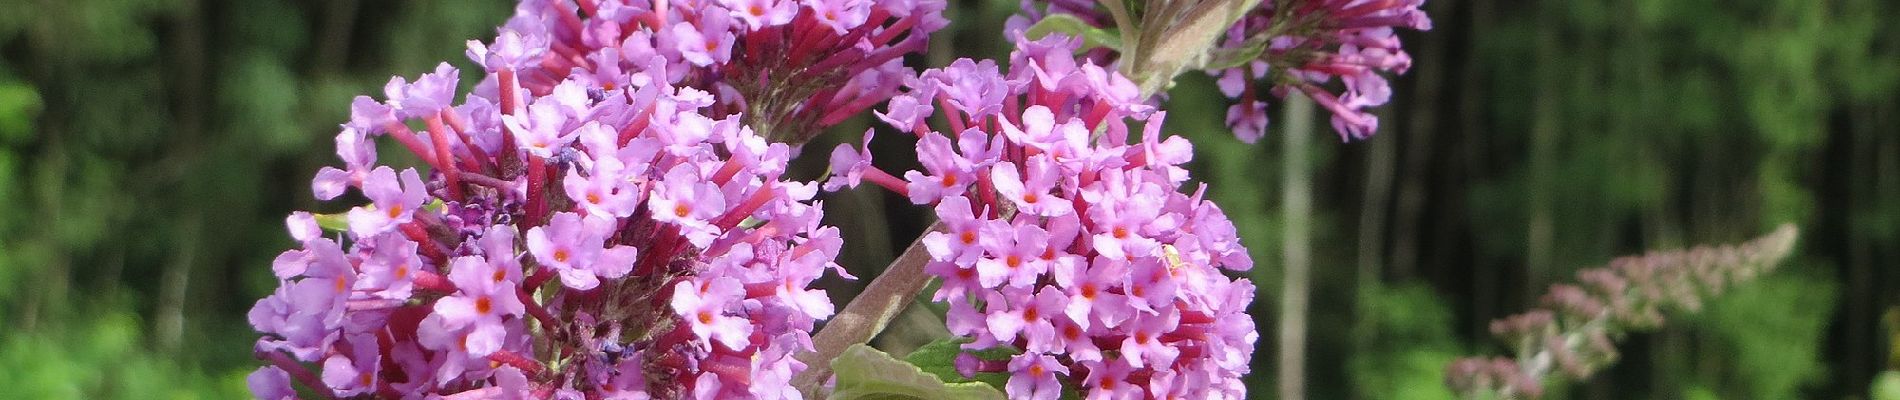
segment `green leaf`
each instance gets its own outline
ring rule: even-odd
[[[321,229],[340,232],[349,230],[349,223],[347,217],[347,213],[323,214],[311,213]],[[434,199],[422,206],[425,211],[436,212],[442,211],[447,204],[441,199]],[[365,210],[374,211],[378,208],[373,204],[367,204],[362,206]]]
[[[1259,59],[1264,53],[1268,46],[1269,42],[1265,36],[1257,36],[1246,41],[1241,48],[1233,49],[1215,48],[1208,53],[1208,60],[1202,69],[1211,71],[1244,66],[1251,62]]]
[[[345,213],[327,214],[320,214],[312,213],[313,217],[321,228],[325,230],[342,232],[349,230],[349,224]]]
[[[1870,391],[1871,400],[1900,400],[1900,371],[1885,371],[1878,375],[1875,379]]]
[[[998,372],[989,372],[977,373],[974,377],[966,378],[955,368],[955,360],[959,354],[968,353],[982,360],[995,361],[1006,360],[1015,355],[1022,354],[1020,350],[1007,346],[1002,346],[974,351],[962,349],[962,345],[971,342],[969,338],[954,337],[937,340],[920,347],[906,357],[906,361],[926,372],[934,375],[946,382],[981,382],[1002,390],[1010,374]]]
[[[1004,394],[986,383],[972,382],[946,383],[934,375],[925,372],[916,366],[894,358],[887,354],[863,344],[854,344],[831,362],[837,384],[828,398],[834,400],[912,399],[1004,399]]]
[[[22,144],[32,139],[34,134],[33,123],[44,106],[36,88],[28,83],[7,79],[0,81],[0,144]]]
[[[1082,52],[1101,47],[1122,51],[1122,43],[1119,33],[1115,30],[1096,27],[1071,14],[1055,14],[1047,17],[1028,28],[1024,34],[1026,38],[1033,40],[1040,39],[1051,33],[1062,33],[1071,37],[1078,37],[1084,40],[1083,44],[1077,51]]]

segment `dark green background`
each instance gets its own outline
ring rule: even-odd
[[[1275,130],[1259,145],[1241,145],[1219,126],[1225,105],[1204,75],[1190,74],[1171,92],[1169,130],[1197,143],[1196,175],[1239,225],[1260,266],[1250,273],[1262,289],[1255,308],[1262,335],[1252,378],[1254,397],[1272,397],[1282,234],[1303,229],[1315,238],[1307,379],[1310,398],[1444,398],[1441,370],[1452,357],[1504,351],[1484,336],[1487,320],[1532,306],[1544,286],[1619,254],[1749,238],[1785,221],[1804,227],[1798,254],[1783,269],[1651,334],[1628,336],[1620,363],[1590,381],[1553,392],[1567,398],[1866,398],[1874,374],[1896,366],[1889,315],[1900,298],[1900,148],[1900,29],[1891,21],[1900,5],[1876,0],[1430,0],[1437,31],[1403,34],[1416,66],[1395,83],[1395,103],[1380,110],[1383,131],[1369,141],[1340,144],[1330,132],[1315,132],[1310,148],[1287,149],[1280,140],[1287,117],[1275,106]],[[290,243],[281,222],[290,210],[339,211],[350,205],[313,202],[308,181],[318,166],[334,163],[332,137],[352,95],[377,93],[391,74],[415,76],[444,59],[465,67],[463,40],[488,38],[512,10],[501,1],[0,0],[0,398],[220,398],[245,396],[242,377],[255,367],[244,312],[275,285],[267,266]],[[926,223],[915,206],[870,188],[825,196],[832,220],[853,242],[841,261],[859,276],[870,277]],[[1015,1],[953,1],[954,22],[913,65],[941,66],[958,56],[999,57],[1007,53],[997,31]],[[1282,155],[1290,150],[1310,155],[1315,211],[1310,227],[1281,223]],[[899,353],[935,333],[926,314],[907,316],[879,344]],[[818,176],[830,144],[854,135],[828,135],[812,145],[796,167],[801,178]],[[899,170],[909,142],[881,139],[875,147],[886,169]],[[841,303],[863,282],[825,282]],[[385,145],[384,161],[400,163],[398,147]],[[860,133],[868,118],[839,128]]]

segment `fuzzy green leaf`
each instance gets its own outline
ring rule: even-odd
[[[1071,37],[1078,37],[1083,39],[1085,43],[1076,51],[1081,52],[1097,48],[1108,48],[1122,51],[1122,40],[1117,30],[1096,27],[1070,14],[1055,14],[1047,17],[1028,28],[1024,34],[1026,38],[1033,40],[1042,38],[1051,33],[1062,33]]]
[[[986,383],[972,382],[960,382],[948,383],[912,364],[896,359],[883,352],[862,344],[854,344],[831,362],[837,384],[828,398],[834,400],[912,399],[1004,399],[1004,394]]]
[[[1007,346],[978,350],[965,350],[960,347],[971,340],[966,338],[955,337],[936,340],[918,348],[906,357],[906,361],[946,382],[978,382],[987,384],[999,389],[1004,388],[1010,374],[998,372],[981,372],[972,377],[965,377],[955,368],[955,360],[959,354],[968,353],[980,359],[991,361],[1006,360],[1015,355],[1022,354],[1020,350]]]

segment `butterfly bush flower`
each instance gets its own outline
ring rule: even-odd
[[[1446,385],[1465,398],[1540,398],[1549,382],[1586,379],[1618,358],[1614,340],[1629,333],[1656,329],[1664,323],[1665,313],[1682,314],[1697,312],[1705,301],[1736,285],[1745,284],[1775,269],[1790,255],[1799,233],[1793,225],[1784,225],[1767,235],[1739,244],[1661,251],[1615,259],[1606,266],[1578,271],[1576,283],[1556,283],[1542,299],[1543,307],[1492,321],[1489,331],[1516,354],[1512,357],[1475,357],[1458,359],[1446,367]]]
[[[878,116],[894,127],[918,136],[917,154],[925,170],[906,172],[901,180],[870,165],[864,154],[845,145],[834,152],[833,180],[869,182],[908,196],[914,203],[933,206],[946,229],[922,238],[932,260],[924,269],[944,281],[934,298],[951,303],[946,323],[952,333],[974,339],[966,348],[1008,346],[1025,351],[1005,363],[958,362],[962,372],[1009,372],[1006,390],[1012,398],[1055,399],[1064,387],[1079,387],[1088,398],[1244,398],[1241,381],[1257,335],[1245,311],[1254,290],[1249,280],[1224,277],[1219,269],[1246,270],[1252,264],[1232,225],[1218,207],[1194,193],[1179,192],[1189,177],[1181,166],[1192,156],[1186,139],[1159,135],[1165,114],[1144,103],[1131,82],[1116,73],[1074,58],[1075,42],[1054,36],[1021,44],[1004,72],[991,62],[958,61],[946,68],[924,71]],[[1140,141],[1130,145],[1132,122],[1141,122]],[[924,123],[931,113],[943,119],[945,127]]]
[[[337,139],[341,167],[321,169],[311,187],[319,199],[361,203],[337,214],[293,213],[285,223],[300,247],[283,252],[271,265],[280,286],[250,310],[257,355],[270,363],[246,379],[259,398],[294,397],[293,380],[321,397],[461,398],[799,398],[788,379],[807,367],[790,355],[809,350],[812,326],[835,311],[824,292],[809,287],[835,265],[842,243],[836,228],[821,226],[816,184],[783,180],[791,145],[769,142],[746,124],[746,100],[715,77],[745,69],[763,53],[809,51],[804,69],[822,75],[908,77],[887,61],[919,47],[925,33],[939,25],[930,3],[867,1],[838,4],[758,2],[675,10],[678,4],[599,1],[563,2],[527,0],[493,43],[473,43],[468,55],[488,73],[474,91],[455,102],[460,71],[445,64],[415,79],[392,78],[382,99],[358,97]],[[897,87],[848,83],[803,100],[802,107],[895,93]],[[424,170],[376,165],[374,139],[390,138],[418,156]],[[838,19],[823,21],[811,13],[824,7],[842,7]],[[829,45],[860,50],[843,62]],[[789,44],[787,35],[801,30],[815,32]],[[757,18],[740,18],[753,4],[761,8]],[[693,34],[692,56],[681,46]]]
[[[1237,102],[1227,109],[1226,123],[1240,139],[1251,144],[1265,135],[1268,124],[1267,95],[1281,99],[1294,90],[1304,94],[1333,115],[1330,123],[1343,140],[1365,139],[1377,131],[1379,120],[1367,110],[1387,103],[1392,93],[1384,74],[1404,74],[1412,64],[1396,33],[1396,29],[1431,30],[1431,19],[1420,8],[1426,0],[1292,0],[1288,1],[1261,1],[1228,28],[1209,53],[1214,62],[1206,72],[1214,76],[1223,95]],[[1090,1],[1057,0],[1044,2],[1023,1],[1022,11],[1008,22],[1009,29],[1018,32],[1052,15],[1068,15],[1094,27],[1114,27],[1110,14]],[[1107,48],[1089,51],[1091,60],[1120,63]],[[1170,28],[1158,25],[1143,30]]]
[[[1243,140],[1251,142],[1264,135],[1268,119],[1260,103],[1259,87],[1267,87],[1269,93],[1282,98],[1291,90],[1299,91],[1332,114],[1331,123],[1343,140],[1365,139],[1377,131],[1379,120],[1366,109],[1386,104],[1392,96],[1388,81],[1381,73],[1404,73],[1411,67],[1411,58],[1404,50],[1394,29],[1431,30],[1431,20],[1420,8],[1425,0],[1311,0],[1288,2],[1262,1],[1261,6],[1230,28],[1221,45],[1234,50],[1255,46],[1265,46],[1261,57],[1238,66],[1213,71],[1222,93],[1239,102],[1228,110],[1228,123]]]
[[[583,0],[577,1],[522,1],[494,44],[470,43],[468,54],[494,75],[482,85],[496,91],[504,108],[518,99],[520,89],[537,96],[553,91],[572,70],[600,71],[643,70],[648,74],[588,74],[572,79],[589,91],[659,83],[690,87],[714,94],[706,115],[715,119],[738,115],[750,126],[774,140],[803,143],[826,128],[890,98],[915,71],[902,65],[901,57],[925,50],[929,34],[949,25],[942,16],[943,0],[727,0],[692,2],[637,0]],[[633,109],[636,114],[655,110]]]

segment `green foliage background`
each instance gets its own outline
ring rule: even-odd
[[[1487,320],[1526,309],[1546,286],[1622,253],[1748,238],[1784,221],[1804,226],[1800,255],[1779,272],[1655,333],[1628,337],[1618,367],[1555,395],[1561,398],[1892,398],[1869,393],[1881,371],[1893,368],[1881,315],[1900,302],[1900,214],[1900,27],[1885,22],[1900,6],[1877,0],[1537,0],[1431,0],[1436,31],[1404,34],[1417,64],[1396,85],[1381,134],[1366,142],[1334,143],[1330,132],[1284,132],[1288,115],[1276,114],[1274,133],[1257,145],[1241,145],[1220,127],[1225,105],[1204,75],[1185,76],[1170,93],[1169,131],[1196,140],[1196,175],[1241,229],[1260,266],[1247,273],[1261,288],[1254,312],[1262,333],[1251,382],[1256,398],[1273,397],[1282,236],[1293,229],[1311,232],[1315,257],[1305,379],[1312,398],[1448,399],[1441,385],[1443,363],[1459,355],[1503,351],[1485,337]],[[335,211],[348,206],[310,201],[308,180],[319,165],[333,162],[331,137],[353,95],[377,93],[390,75],[413,76],[446,59],[464,67],[462,41],[490,36],[512,7],[505,1],[77,0],[0,0],[0,370],[0,398],[243,398],[242,376],[254,368],[244,311],[272,288],[268,260],[289,245],[280,221],[291,210]],[[860,276],[871,276],[928,222],[920,210],[873,190],[828,195],[833,220],[854,242],[842,262]],[[913,64],[938,67],[959,56],[1001,57],[1008,53],[997,31],[1015,1],[953,2],[953,22]],[[1309,154],[1316,209],[1310,226],[1287,226],[1279,212],[1284,153]],[[926,317],[902,319],[878,344],[899,354],[941,333]],[[1279,135],[1319,135],[1310,148],[1286,149]],[[874,145],[882,160],[899,160],[908,142]],[[863,282],[826,281],[842,304]],[[817,177],[822,160],[806,157],[795,167]],[[1889,372],[1879,393],[1895,393]],[[839,127],[861,132],[867,120]]]

